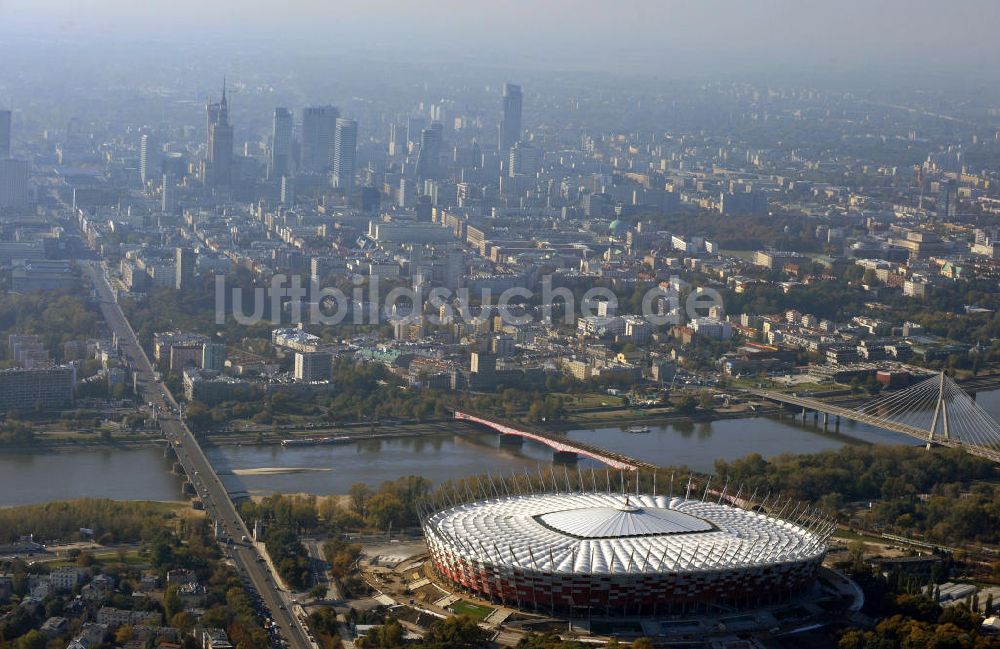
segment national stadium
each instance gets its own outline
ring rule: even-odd
[[[480,597],[512,607],[552,614],[588,612],[598,616],[650,616],[720,607],[749,608],[779,602],[807,588],[814,579],[836,524],[828,517],[800,505],[779,501],[754,504],[750,500],[724,496],[691,497],[690,486],[684,496],[674,496],[587,491],[513,494],[497,490],[492,498],[482,498],[427,512],[421,520],[433,567],[441,578]]]

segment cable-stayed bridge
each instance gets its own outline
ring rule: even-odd
[[[981,407],[950,378],[942,372],[910,387],[881,396],[856,408],[841,407],[818,399],[762,389],[747,389],[746,392],[774,402],[801,407],[804,414],[809,411],[851,420],[907,435],[930,444],[962,448],[971,454],[1000,463],[1000,423]]]

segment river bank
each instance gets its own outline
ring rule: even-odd
[[[288,446],[328,446],[374,440],[382,440],[450,434],[462,429],[471,429],[471,425],[452,419],[441,419],[418,423],[402,423],[372,427],[362,433],[355,427],[325,427],[301,428],[265,432],[259,431],[231,431],[198,435],[205,447],[279,446],[286,441],[292,441]],[[550,422],[541,427],[547,432],[561,434],[577,429],[616,426],[623,429],[636,424],[657,426],[668,425],[694,425],[726,420],[784,416],[791,411],[778,406],[759,406],[754,409],[744,408],[721,408],[687,414],[678,414],[669,407],[644,409],[624,408],[594,411],[570,416],[556,423]],[[166,448],[168,443],[164,439],[151,437],[143,440],[101,441],[91,440],[75,442],[65,440],[53,441],[39,440],[28,446],[4,446],[1,451],[14,454],[63,453],[86,450]],[[536,424],[514,420],[505,423],[515,426],[522,425],[528,430],[541,428]],[[327,441],[312,441],[327,437]]]
[[[576,429],[614,427],[626,428],[633,425],[652,426],[674,425],[687,426],[727,420],[791,416],[792,410],[751,399],[728,408],[723,406],[681,414],[669,406],[642,408],[632,408],[621,406],[600,406],[570,410],[565,419],[557,422],[546,422],[542,428],[549,433],[563,434]],[[377,424],[352,422],[334,426],[294,426],[215,431],[200,435],[206,446],[276,446],[288,439],[295,440],[325,437],[346,437],[345,444],[366,440],[391,439],[453,433],[460,424],[450,417],[416,422],[382,423]],[[0,451],[15,454],[48,453],[66,453],[84,450],[138,449],[165,446],[165,441],[155,436],[141,437],[133,434],[126,438],[107,441],[92,437],[76,441],[65,435],[49,441],[42,434],[30,445],[0,447]],[[1000,373],[960,380],[962,388],[980,393],[991,403],[1000,392]],[[831,393],[839,393],[829,401],[845,407],[859,406],[872,398],[865,393],[843,393],[845,386],[831,386]],[[506,423],[516,426],[520,424],[530,428],[541,428],[536,424],[515,420]],[[720,389],[719,393],[741,396],[738,391]]]

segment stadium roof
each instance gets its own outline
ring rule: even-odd
[[[816,559],[826,551],[826,541],[832,529],[829,519],[817,516],[791,522],[735,506],[679,497],[584,492],[576,493],[518,495],[462,504],[432,515],[424,521],[428,543],[473,560],[489,564],[549,572],[614,574],[695,571],[756,566]]]
[[[626,496],[625,502],[613,507],[606,506],[583,508],[577,508],[538,515],[536,519],[547,527],[580,538],[617,538],[650,535],[708,531],[712,529],[712,525],[706,521],[675,510],[659,508],[644,508],[632,505]]]

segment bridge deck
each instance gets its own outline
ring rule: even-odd
[[[514,435],[540,443],[558,452],[572,452],[593,459],[613,468],[622,470],[655,469],[655,465],[612,451],[582,442],[556,437],[540,431],[527,431],[516,428],[471,414],[455,410],[454,415],[455,420],[467,421],[485,426],[505,435]]]
[[[944,446],[964,449],[968,453],[1000,463],[1000,451],[962,443],[961,441],[943,438],[940,434],[929,440],[929,431],[904,424],[852,409],[811,398],[766,390],[748,388],[745,392],[775,402],[798,406],[810,410],[822,412],[906,435],[922,441]]]

